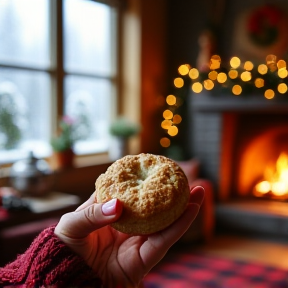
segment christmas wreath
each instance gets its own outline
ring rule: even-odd
[[[282,12],[278,7],[271,5],[266,5],[258,8],[253,11],[250,16],[248,20],[247,25],[248,34],[252,42],[257,45],[262,46],[269,46],[276,42],[279,36],[279,27],[281,24],[284,16]]]

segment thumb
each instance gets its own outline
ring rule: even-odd
[[[122,203],[117,199],[113,199],[105,203],[95,203],[81,210],[65,214],[61,218],[58,224],[55,228],[54,232],[60,239],[64,237],[75,239],[84,238],[94,231],[112,223],[116,221],[120,216],[122,212]]]

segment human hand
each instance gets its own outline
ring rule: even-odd
[[[103,282],[105,287],[113,288],[119,285],[126,287],[137,287],[143,278],[165,255],[170,247],[182,236],[192,223],[198,213],[204,197],[204,190],[200,185],[190,189],[190,201],[185,211],[180,218],[167,228],[159,232],[150,235],[140,236],[133,236],[119,232],[112,228],[109,224],[113,223],[121,216],[122,210],[122,204],[119,200],[115,199],[103,204],[94,203],[94,197],[93,195],[73,212],[63,215],[55,229],[55,235],[85,260],[88,265],[94,270],[96,274]]]

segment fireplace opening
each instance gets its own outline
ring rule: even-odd
[[[223,117],[224,133],[222,141],[222,157],[224,168],[223,170],[230,173],[222,173],[222,186],[226,186],[224,190],[228,194],[225,198],[234,199],[239,198],[254,199],[288,201],[288,123],[286,114],[264,113],[230,113]]]
[[[284,200],[288,199],[288,156],[287,152],[281,152],[281,153],[276,162],[268,164],[263,170],[264,170],[262,179],[258,182],[256,184],[253,188],[253,195],[256,197],[280,200]]]

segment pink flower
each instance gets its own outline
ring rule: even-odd
[[[68,125],[73,125],[75,122],[75,118],[74,120],[71,116],[67,115],[65,115],[62,117],[62,121]]]

